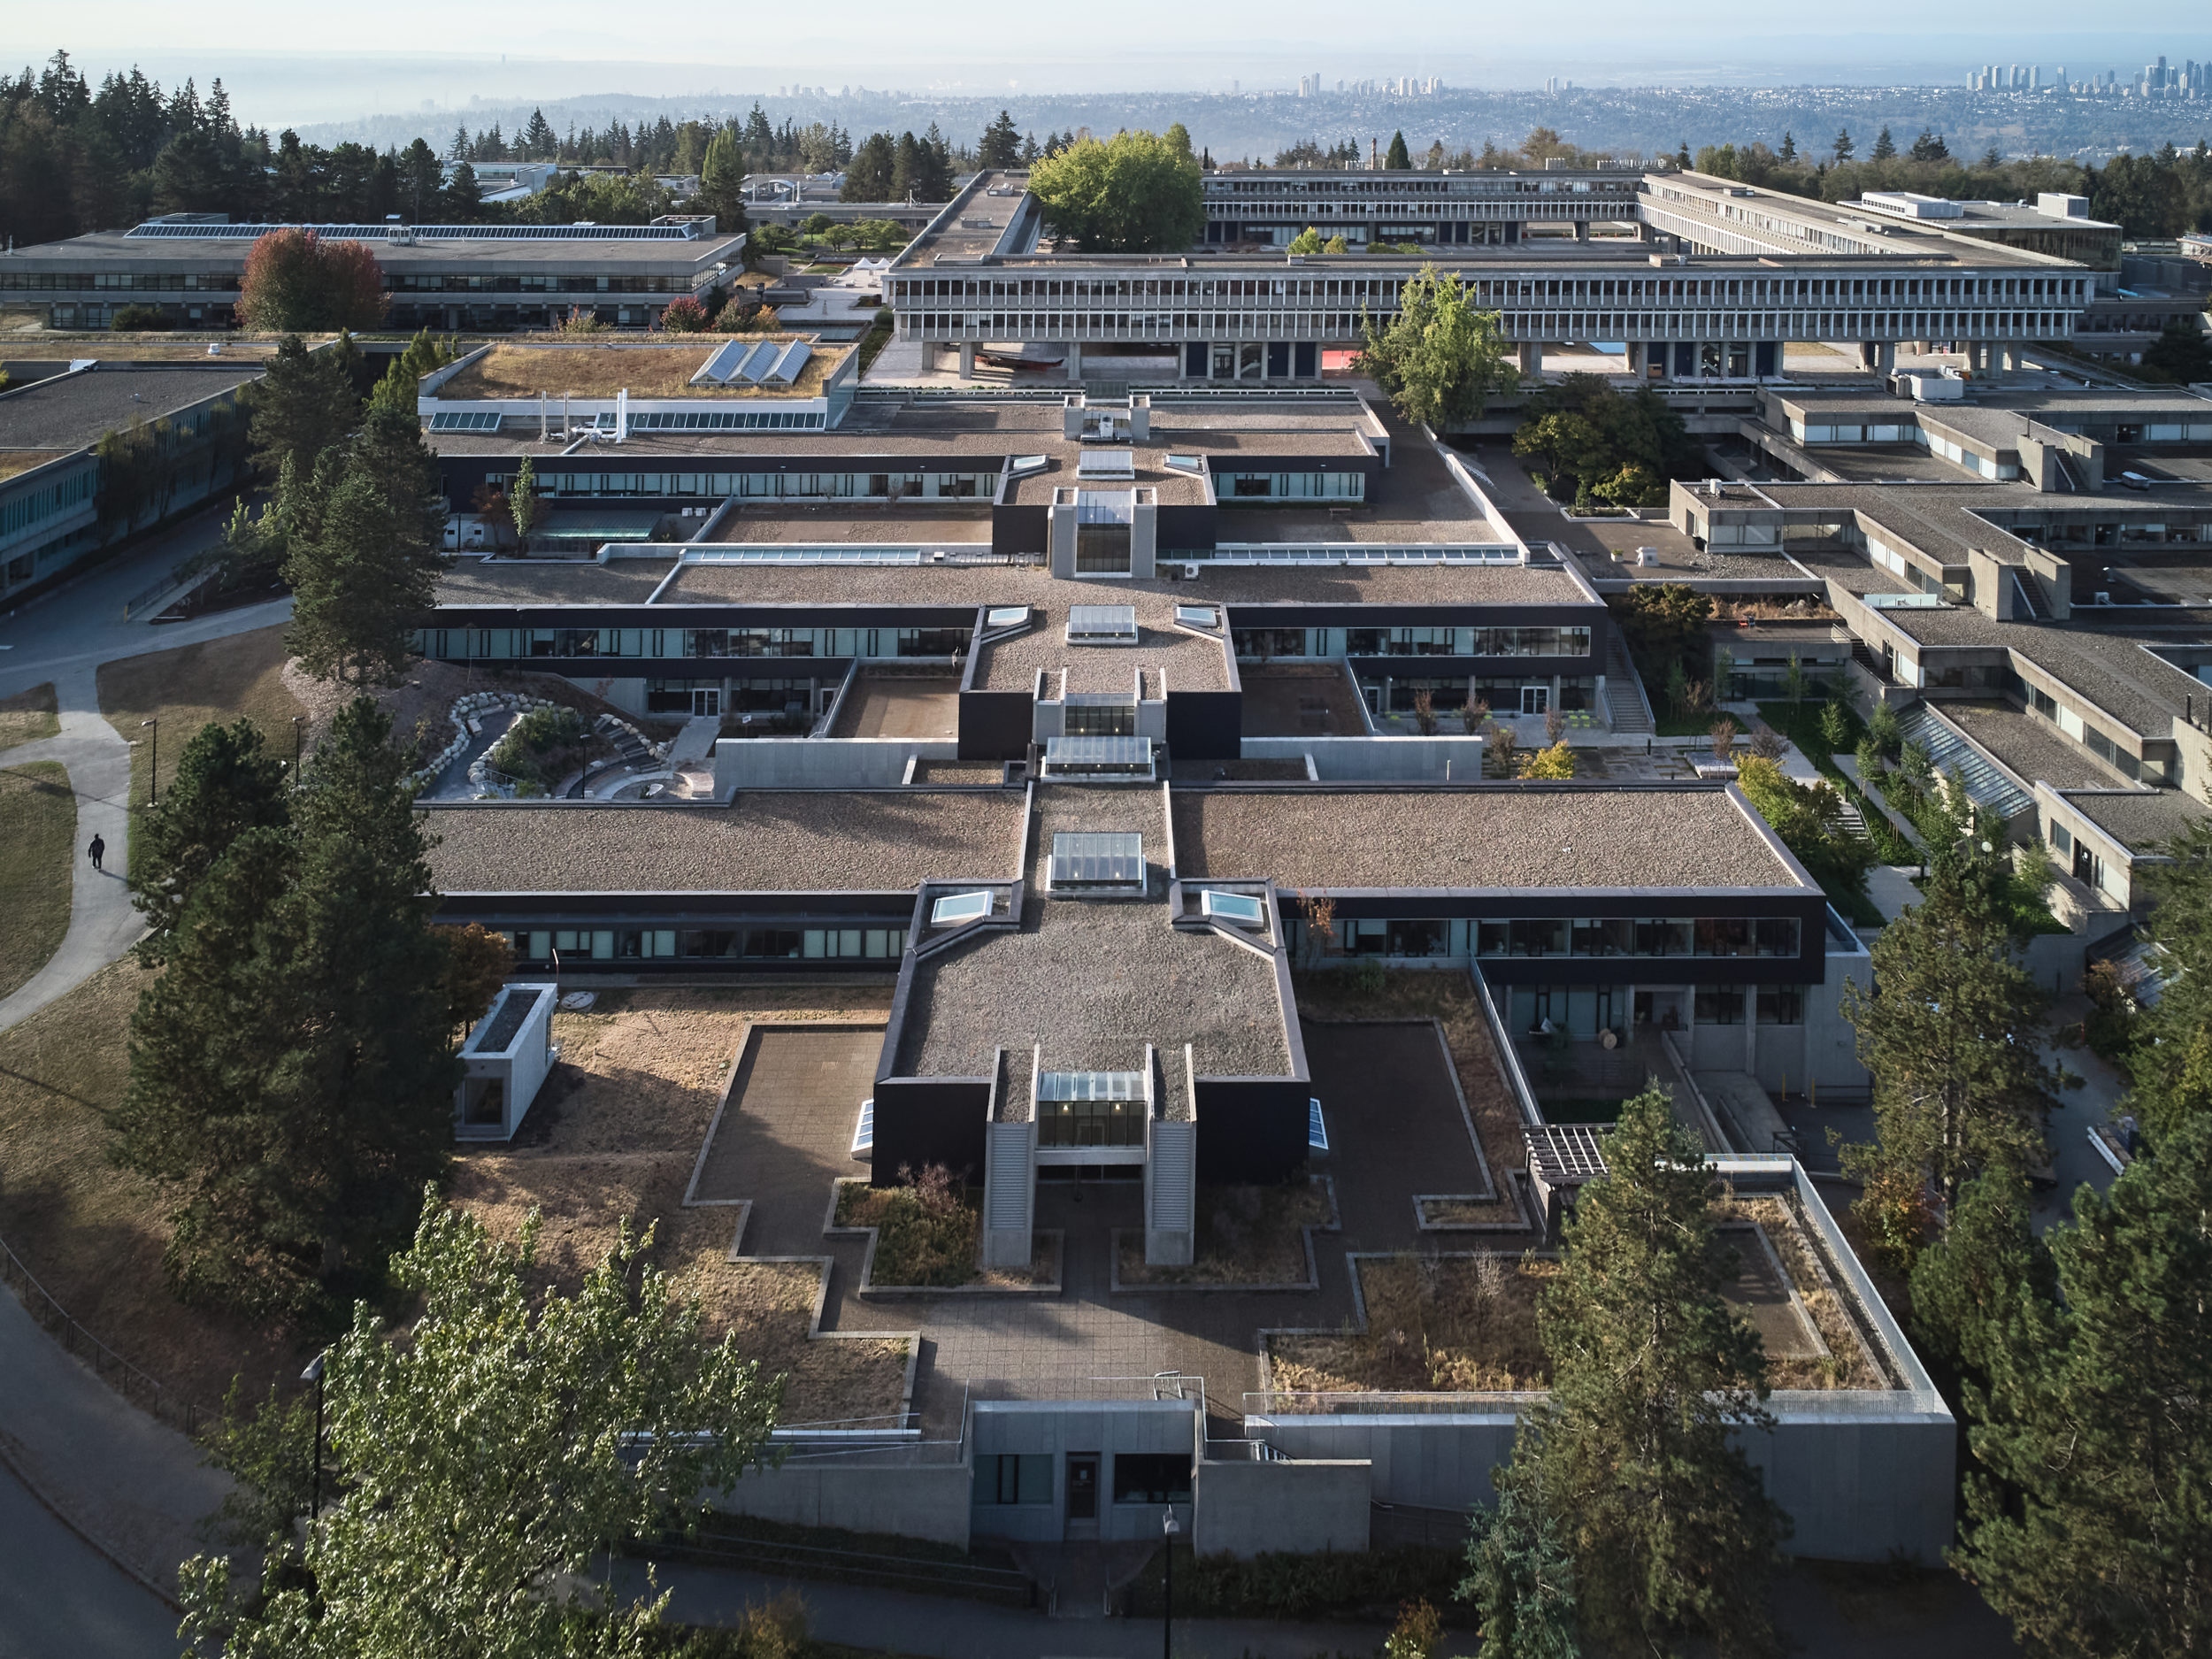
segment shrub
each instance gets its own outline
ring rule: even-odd
[[[706,309],[698,299],[689,295],[682,295],[671,301],[663,312],[661,326],[665,332],[682,334],[697,333],[708,328],[710,320]]]
[[[117,308],[111,319],[110,328],[118,331],[167,331],[174,326],[164,308],[155,304],[132,303]]]
[[[542,789],[561,777],[580,760],[591,738],[588,728],[579,711],[565,708],[540,708],[530,710],[517,719],[487,757],[490,767],[518,782]]]
[[[1571,747],[1563,741],[1542,749],[1532,752],[1522,765],[1519,774],[1525,780],[1559,780],[1571,779],[1575,774],[1575,758]]]
[[[918,1171],[904,1164],[898,1171],[899,1186],[881,1188],[847,1187],[841,1189],[838,1225],[874,1227],[879,1231],[872,1277],[876,1284],[949,1287],[970,1282],[979,1271],[980,1215],[963,1183],[942,1164],[930,1164]]]
[[[594,310],[581,306],[572,307],[568,316],[558,326],[557,332],[564,335],[588,335],[604,332],[609,326],[600,320]]]
[[[1417,729],[1423,736],[1434,736],[1438,731],[1439,724],[1432,694],[1425,690],[1416,693],[1413,711]]]
[[[1440,1617],[1432,1602],[1425,1599],[1405,1602],[1383,1648],[1385,1659],[1433,1659],[1442,1641],[1443,1629]]]

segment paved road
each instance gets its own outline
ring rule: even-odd
[[[170,1659],[180,1651],[175,1612],[56,1519],[4,1465],[0,1465],[0,1659],[52,1659],[60,1655],[92,1659]]]

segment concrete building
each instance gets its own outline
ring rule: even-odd
[[[677,295],[703,296],[741,266],[744,237],[718,234],[712,217],[678,216],[644,226],[411,225],[326,225],[304,227],[326,236],[369,245],[382,272],[393,327],[473,331],[552,325],[579,307],[617,326],[649,327]],[[157,305],[178,326],[219,327],[233,323],[247,255],[257,237],[280,226],[227,223],[221,216],[180,213],[119,232],[98,232],[0,255],[0,296],[41,308],[55,329],[104,329],[119,306]]]

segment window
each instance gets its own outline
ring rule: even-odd
[[[1642,956],[1685,956],[1690,954],[1692,928],[1688,921],[1671,919],[1639,920],[1636,925],[1636,954]]]
[[[1160,1505],[1190,1502],[1192,1495],[1192,1461],[1187,1454],[1152,1454],[1117,1453],[1113,1460],[1113,1500],[1115,1503]]]
[[[1803,987],[1798,986],[1761,986],[1756,994],[1756,1022],[1763,1025],[1799,1025],[1803,1024]]]
[[[1694,990],[1694,1018],[1697,1023],[1723,1025],[1738,1025],[1744,1022],[1744,994],[1742,986],[1700,985]]]
[[[977,1505],[1049,1504],[1053,1500],[1053,1457],[1049,1455],[979,1455],[974,1466],[972,1501]]]

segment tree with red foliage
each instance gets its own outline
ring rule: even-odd
[[[672,300],[665,308],[661,321],[662,327],[669,333],[695,333],[704,331],[710,325],[706,309],[696,297],[684,294]]]
[[[322,238],[314,231],[286,227],[260,236],[248,255],[238,309],[240,319],[248,328],[277,333],[373,329],[382,322],[386,308],[381,269],[367,245],[356,242]]]

